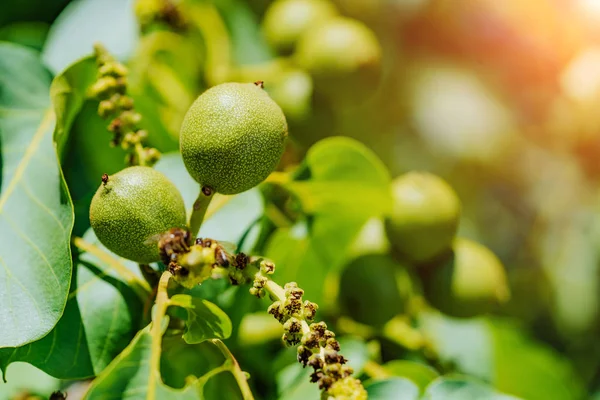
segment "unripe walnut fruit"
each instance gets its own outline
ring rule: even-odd
[[[382,52],[380,45],[376,36],[366,25],[359,21],[344,17],[336,17],[328,19],[305,32],[299,39],[294,57],[296,62],[310,73],[315,81],[315,88],[339,101],[358,100],[377,88],[380,76]]]
[[[467,239],[457,238],[454,243],[452,254],[443,262],[439,265],[431,265],[423,279],[423,284],[425,296],[429,303],[444,313],[451,316],[469,318],[490,312],[510,299],[510,292],[505,271],[501,262],[487,247]]]
[[[300,36],[312,27],[336,15],[337,11],[334,5],[329,0],[277,0],[270,5],[266,12],[262,25],[263,32],[269,44],[277,51],[284,54],[289,54],[293,51]]]
[[[259,83],[224,83],[207,90],[197,98],[188,111],[182,124],[180,136],[180,148],[185,166],[192,177],[202,185],[222,194],[235,194],[248,190],[262,182],[276,167],[283,153],[288,132],[287,121],[281,108],[272,100]]]
[[[186,209],[180,193],[173,183],[161,173],[149,167],[136,166],[127,168],[113,175],[103,177],[103,182],[98,189],[92,200],[90,208],[90,219],[91,225],[100,242],[111,251],[124,258],[140,263],[150,263],[160,260],[158,242],[160,235],[172,228],[186,226]]]
[[[459,198],[451,186],[441,178],[433,174],[422,172],[410,172],[396,178],[392,183],[393,212],[386,221],[386,231],[394,252],[404,259],[416,263],[421,263],[429,261],[450,249],[458,227],[461,207]]]

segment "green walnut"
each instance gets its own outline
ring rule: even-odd
[[[186,226],[186,209],[180,193],[173,183],[161,173],[149,167],[136,166],[127,168],[111,176],[104,175],[101,184],[92,200],[90,208],[90,219],[91,225],[100,242],[111,251],[120,256],[133,261],[146,264],[160,260],[158,244],[161,234],[171,229]]]
[[[270,5],[266,12],[262,25],[262,30],[267,41],[274,49],[283,54],[288,54],[292,53],[300,36],[311,28],[332,17],[338,14],[334,5],[327,0],[277,0]]]
[[[438,176],[424,172],[410,172],[396,178],[392,183],[393,210],[386,222],[386,232],[395,253],[405,260],[418,264],[426,262],[435,258],[450,249],[458,227],[460,216],[461,206],[459,198],[450,185]]]
[[[439,265],[432,266],[423,277],[423,285],[425,297],[430,304],[446,314],[455,317],[469,318],[491,312],[510,299],[510,292],[505,271],[501,262],[487,247],[467,239],[457,238],[454,243],[452,254],[443,262]]]
[[[315,87],[327,95],[334,96],[336,100],[363,98],[368,93],[374,91],[378,86],[380,74],[382,53],[380,45],[376,36],[366,25],[359,21],[344,17],[335,17],[329,19],[305,32],[299,39],[296,50],[295,57],[296,62],[310,73],[315,81]]]
[[[345,267],[340,278],[339,303],[344,313],[360,323],[376,326],[382,326],[393,317],[404,311],[405,301],[398,288],[396,277],[397,264],[389,255],[379,254],[365,254],[354,259]]]
[[[262,182],[276,167],[284,151],[288,128],[287,121],[281,108],[273,101],[262,87],[261,81],[256,83],[226,83],[215,86],[199,96],[189,109],[182,124],[180,135],[180,149],[185,166],[192,177],[203,186],[222,194],[235,194],[248,190]]]

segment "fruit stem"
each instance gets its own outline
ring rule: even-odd
[[[212,339],[211,341],[221,352],[227,359],[226,363],[230,364],[230,371],[236,380],[240,389],[242,396],[243,400],[254,400],[252,392],[248,384],[248,379],[246,374],[241,368],[239,364],[231,352],[227,347],[221,340],[217,339]]]
[[[211,189],[206,187],[202,187],[196,200],[194,203],[192,212],[189,224],[192,237],[197,237],[199,231],[207,211],[209,205],[214,195],[214,193]]]
[[[125,266],[117,259],[94,244],[90,243],[79,237],[74,237],[72,240],[74,246],[81,250],[94,256],[106,264],[124,279],[125,283],[144,301],[147,299],[152,290],[148,283],[141,279]]]

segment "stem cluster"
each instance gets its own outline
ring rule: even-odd
[[[142,115],[135,111],[133,99],[126,94],[127,86],[127,68],[112,57],[103,46],[96,44],[94,48],[98,67],[98,78],[91,88],[91,95],[99,100],[98,111],[99,116],[106,119],[112,118],[107,130],[113,133],[113,137],[111,141],[112,146],[120,146],[129,153],[126,158],[127,165],[143,165],[152,166],[160,157],[160,153],[156,148],[143,147],[148,134],[146,130],[140,129],[139,125],[142,119]]]
[[[340,344],[324,322],[314,322],[318,305],[303,299],[304,292],[295,282],[291,282],[282,287],[272,280],[270,276],[274,273],[275,267],[273,263],[260,257],[249,257],[243,253],[232,254],[216,241],[211,239],[197,239],[195,245],[191,246],[187,252],[178,255],[177,261],[172,262],[170,268],[175,272],[174,279],[186,287],[191,287],[211,277],[227,277],[235,285],[251,283],[250,293],[260,299],[268,294],[273,302],[267,310],[283,325],[284,333],[281,340],[288,346],[298,345],[297,358],[303,367],[310,366],[314,371],[311,376],[311,381],[318,383],[324,399],[366,399],[367,395],[360,381],[352,377],[353,369],[346,364],[347,360],[340,354]]]

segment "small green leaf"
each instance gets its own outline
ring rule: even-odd
[[[308,214],[321,214],[327,211],[335,211],[361,215],[378,216],[389,212],[392,202],[389,187],[391,178],[387,169],[374,153],[361,143],[353,139],[345,137],[332,137],[320,141],[313,146],[306,155],[305,164],[310,172],[310,180],[293,181],[285,186],[297,195],[301,202],[303,210]]]
[[[369,400],[419,400],[419,388],[410,380],[402,378],[387,378],[389,379],[375,381],[366,386]]]
[[[428,385],[439,376],[438,372],[428,365],[412,361],[404,360],[393,360],[383,365],[384,369],[394,376],[406,378],[418,385],[422,393]]]
[[[67,299],[72,266],[70,250],[70,237],[73,226],[73,207],[58,163],[56,150],[52,141],[56,118],[51,108],[49,95],[50,76],[39,61],[38,54],[29,49],[10,44],[0,44],[0,141],[2,156],[0,198],[0,284],[3,288],[0,294],[0,348],[25,345],[46,335],[56,324],[63,312]]]
[[[171,298],[171,304],[185,308],[187,312],[186,329],[183,338],[188,344],[195,344],[212,338],[225,339],[230,338],[232,331],[232,324],[227,314],[214,304],[206,300],[179,293]]]
[[[384,165],[371,151],[359,142],[352,139],[341,137],[333,137],[321,141],[314,145],[307,154],[304,167],[309,170],[309,178],[305,180],[297,180],[283,185],[291,192],[297,196],[304,212],[308,217],[291,228],[282,228],[275,232],[267,244],[265,256],[276,261],[276,279],[283,282],[296,281],[305,290],[306,298],[323,306],[322,302],[326,293],[331,291],[325,282],[330,272],[337,272],[343,265],[350,246],[368,219],[388,213],[391,206],[391,197],[389,192],[390,176]]]
[[[90,377],[99,374],[127,345],[138,329],[143,307],[140,299],[113,269],[105,262],[88,253],[84,253],[77,258],[76,281],[73,283],[65,311],[55,328],[45,337],[24,347],[8,349],[0,349],[0,365],[3,369],[13,361],[25,361],[36,366],[52,376],[64,379],[78,379]],[[104,251],[108,252],[98,241],[91,230],[83,238]],[[138,264],[115,257],[115,261],[119,262],[138,274]]]
[[[519,400],[519,398],[499,393],[489,386],[472,378],[466,377],[440,377],[431,383],[427,389],[424,398],[428,400],[515,400]]]

